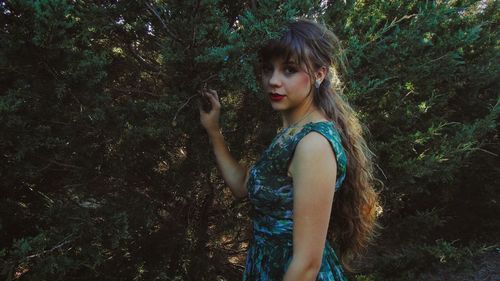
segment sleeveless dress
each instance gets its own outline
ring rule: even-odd
[[[278,133],[256,162],[250,169],[247,185],[249,201],[252,207],[250,213],[253,229],[247,253],[243,281],[282,281],[292,259],[293,247],[293,184],[292,179],[287,173],[295,149],[299,141],[310,132],[314,131],[319,133],[328,139],[335,154],[337,162],[337,177],[335,185],[336,191],[340,188],[344,180],[346,172],[347,158],[341,143],[340,137],[332,121],[308,122],[301,128],[288,128]],[[327,239],[326,241],[320,269],[316,281],[347,281],[337,255]]]

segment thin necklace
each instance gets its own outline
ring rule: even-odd
[[[298,124],[312,113],[314,112],[314,110],[310,112],[303,117],[298,121],[291,125],[285,128],[282,128],[280,131],[280,133],[288,130],[291,128],[293,128],[297,126]]]

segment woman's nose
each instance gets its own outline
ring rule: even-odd
[[[280,86],[281,83],[279,75],[277,72],[278,71],[273,71],[273,74],[272,72],[270,79],[269,77],[269,82],[270,86]]]

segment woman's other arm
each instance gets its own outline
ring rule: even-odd
[[[321,266],[333,201],[337,166],[335,155],[328,140],[316,131],[306,135],[297,146],[290,167],[293,178],[294,188],[293,219],[294,223],[293,232],[293,255],[292,260],[284,277],[283,281],[312,281],[316,279]]]
[[[210,138],[218,166],[223,178],[228,186],[229,186],[233,196],[239,199],[243,198],[247,196],[247,192],[246,183],[248,179],[249,169],[245,166],[236,161],[230,153],[227,147],[223,136],[219,131],[214,132],[209,132],[209,138]]]
[[[205,112],[200,102],[198,105],[200,112],[200,120],[203,126],[206,130],[211,141],[218,166],[223,178],[230,189],[234,197],[240,199],[247,196],[247,191],[246,184],[249,172],[248,168],[236,161],[230,153],[227,147],[223,136],[220,131],[219,120],[221,105],[216,91],[212,90],[204,90],[202,93],[202,98],[206,98],[210,105],[210,111]]]

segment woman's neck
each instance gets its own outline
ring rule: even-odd
[[[299,127],[310,122],[320,121],[326,119],[316,107],[312,105],[310,107],[303,110],[298,110],[291,112],[282,112],[283,128],[294,126]]]

